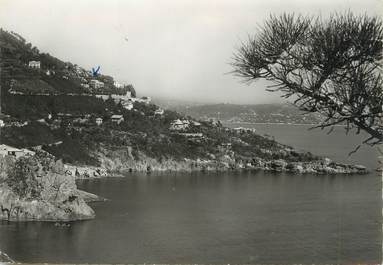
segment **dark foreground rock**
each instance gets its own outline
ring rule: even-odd
[[[50,157],[42,157],[34,156],[32,157],[24,157],[17,159],[10,157],[0,157],[1,172],[0,183],[0,219],[11,221],[70,221],[90,219],[95,217],[94,211],[87,205],[86,201],[97,201],[101,200],[98,196],[78,190],[75,181],[75,177],[65,174],[64,167],[61,161],[56,161]]]
[[[95,217],[94,211],[86,204],[85,200],[75,195],[68,195],[66,199],[62,200],[62,196],[60,200],[41,199],[29,200],[22,198],[14,193],[7,185],[0,185],[0,202],[1,206],[0,219],[12,221],[70,221],[91,219]]]

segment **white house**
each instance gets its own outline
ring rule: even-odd
[[[4,127],[5,125],[4,121],[2,120],[0,120],[0,127]]]
[[[131,97],[132,99],[131,91],[127,91],[126,95],[125,96],[125,97],[130,99]]]
[[[94,95],[98,98],[100,98],[104,100],[105,101],[110,97],[117,103],[121,101],[122,103],[128,101],[134,102],[136,101],[135,98],[131,98],[131,94],[129,91],[124,95],[111,94],[105,95],[100,95],[102,94]]]
[[[9,146],[3,144],[1,145],[0,146],[0,155],[3,156],[9,155],[13,156],[17,158],[24,156],[32,156],[36,153],[32,151],[27,149],[20,149]]]
[[[184,130],[188,128],[190,124],[191,123],[187,120],[182,120],[182,121],[179,119],[176,120],[171,123],[170,130],[175,130],[179,131],[180,130]]]
[[[163,115],[164,114],[164,110],[160,108],[156,110],[155,109],[154,115]]]
[[[102,118],[98,117],[97,119],[96,117],[95,123],[96,121],[96,125],[100,126],[102,124],[103,120]]]
[[[120,101],[123,103],[121,103],[124,108],[128,110],[132,110],[134,106],[133,103],[134,102],[128,101]]]
[[[124,85],[116,81],[114,81],[114,86],[117,88],[123,88],[124,86]]]
[[[183,129],[183,122],[180,120],[178,119],[176,120],[171,123],[170,130],[179,130]]]
[[[39,69],[40,69],[41,65],[40,61],[29,61],[28,67],[29,66],[30,68]]]
[[[114,122],[118,124],[119,124],[124,121],[124,119],[123,115],[115,115],[117,114],[111,116],[112,123],[113,122]]]
[[[104,87],[104,83],[95,79],[91,79],[93,80],[90,80],[89,85],[90,83],[90,86],[97,89],[98,88],[102,88]]]

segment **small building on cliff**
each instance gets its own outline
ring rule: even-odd
[[[103,119],[101,117],[97,117],[99,118],[96,118],[95,123],[96,121],[96,125],[100,126],[103,122]]]
[[[104,82],[99,81],[95,79],[91,79],[93,80],[90,80],[89,84],[92,88],[96,89],[105,87],[104,86]]]
[[[112,122],[119,124],[124,121],[124,119],[123,115],[112,115],[111,118]]]
[[[28,66],[31,68],[35,69],[39,69],[41,68],[41,64],[40,61],[29,61]]]
[[[0,155],[3,156],[9,155],[18,158],[24,156],[32,156],[36,153],[32,151],[27,149],[20,149],[6,145],[2,144],[1,146],[0,144]]]
[[[157,115],[162,116],[164,114],[164,110],[160,108],[159,107],[156,111],[155,109],[154,115]]]
[[[178,120],[174,120],[171,124],[169,129],[172,130],[176,131],[183,130],[187,129],[189,127],[190,123],[188,120],[184,120],[176,119]]]

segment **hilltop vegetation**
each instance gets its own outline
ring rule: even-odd
[[[12,92],[16,94],[28,94],[32,95],[37,94],[60,94],[64,95],[69,93],[76,94],[125,94],[130,91],[135,97],[135,91],[132,85],[128,85],[121,87],[115,84],[113,77],[101,74],[94,76],[91,71],[88,71],[75,64],[68,62],[64,62],[52,56],[48,53],[40,53],[39,49],[28,42],[18,34],[0,29],[0,42],[2,65],[2,75],[1,84],[3,88],[3,92]],[[91,87],[89,84],[91,80],[96,80],[104,83],[102,89],[95,87]],[[29,62],[36,61],[40,62],[40,67],[30,67]]]

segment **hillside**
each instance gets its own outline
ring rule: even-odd
[[[112,77],[104,75],[94,75],[75,64],[64,62],[48,54],[42,53],[19,35],[0,30],[1,63],[1,103],[4,125],[1,130],[1,143],[19,148],[42,149],[63,160],[76,175],[81,168],[92,168],[91,175],[100,175],[101,170],[112,172],[167,170],[221,170],[246,168],[279,171],[326,173],[347,173],[358,172],[365,169],[336,163],[308,153],[298,152],[291,148],[259,135],[250,130],[236,130],[223,127],[219,122],[199,120],[202,114],[190,115],[198,118],[192,118],[171,110],[164,110],[150,102],[150,97],[136,98],[133,86],[117,84]],[[230,113],[251,113],[253,108],[232,105],[227,113],[218,114],[226,118],[232,117]],[[221,106],[209,107],[202,107],[203,113],[213,113]],[[262,108],[256,107],[259,114]],[[263,113],[269,113],[266,108]]]
[[[304,113],[293,106],[289,104],[270,104],[248,105],[225,104],[214,104],[191,106],[180,105],[173,107],[173,109],[185,115],[204,120],[219,120],[225,123],[274,123],[297,124],[318,124],[321,120],[321,116],[314,113]]]
[[[125,94],[130,91],[135,95],[134,88],[130,85],[123,86],[114,80],[111,76],[100,74],[94,75],[92,71],[87,70],[75,64],[68,62],[64,62],[52,56],[48,53],[40,53],[39,49],[26,41],[23,37],[16,33],[6,31],[0,28],[0,43],[2,63],[1,68],[2,77],[0,82],[7,93],[14,94],[42,95],[75,94],[89,95],[100,94]],[[102,83],[102,88],[100,85],[97,81]]]

